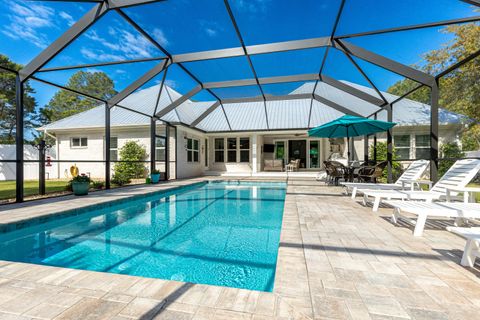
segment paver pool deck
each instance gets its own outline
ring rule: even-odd
[[[274,289],[272,293],[96,272],[5,261],[0,261],[0,319],[229,319],[480,319],[480,268],[463,268],[459,263],[465,241],[445,230],[448,221],[438,220],[429,222],[422,237],[413,237],[412,230],[408,225],[394,226],[389,219],[393,209],[382,208],[376,213],[343,195],[339,187],[326,186],[321,182],[305,179],[289,179],[283,221]],[[99,192],[80,198],[71,196],[0,207],[0,228],[6,224],[47,217],[61,211],[201,181],[208,178],[198,178],[148,186],[138,186]]]

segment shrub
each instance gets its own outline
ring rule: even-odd
[[[447,160],[443,160],[439,161],[439,167],[438,171],[439,177],[442,177],[454,163],[456,161],[454,160],[448,160],[451,159],[464,158],[465,154],[461,149],[459,145],[455,142],[447,142],[449,143],[445,143],[440,146],[440,157],[443,158],[447,158]]]
[[[77,175],[77,176],[72,178],[71,181],[72,182],[89,182],[90,184],[91,180],[90,177],[84,174],[79,174],[81,175]]]
[[[100,190],[104,188],[105,184],[103,181],[92,181],[92,187],[97,190]]]
[[[386,161],[387,159],[387,143],[385,142],[377,142],[377,162],[382,161]],[[393,180],[399,179],[398,178],[403,173],[403,169],[402,166],[398,161],[394,161],[393,163],[392,161],[392,174]],[[382,176],[380,180],[382,182],[386,182],[387,180],[388,174],[387,167],[386,167],[383,172]],[[374,149],[372,146],[370,149],[370,153],[369,157],[370,159],[374,159]],[[398,159],[395,153],[395,148],[393,151],[393,160],[394,160]]]
[[[115,163],[114,168],[114,172],[111,182],[120,186],[122,185],[130,183],[132,178],[140,178],[145,177],[146,170],[143,163],[137,161],[144,161],[147,157],[146,150],[144,146],[135,141],[129,141],[119,150],[120,161],[133,161],[131,162],[119,162]]]

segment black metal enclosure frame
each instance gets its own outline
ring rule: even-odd
[[[167,125],[166,161],[167,179],[169,175],[169,140],[170,128],[181,125],[200,131],[196,126],[215,109],[221,108],[231,132],[230,123],[223,107],[227,103],[255,101],[263,101],[267,114],[266,102],[270,100],[311,99],[310,113],[308,123],[309,128],[313,99],[343,113],[358,115],[346,106],[342,106],[315,93],[316,86],[321,81],[342,91],[377,106],[378,110],[367,117],[377,118],[380,111],[386,111],[388,121],[392,120],[394,105],[415,91],[423,87],[429,87],[431,94],[430,149],[430,174],[433,181],[437,181],[439,156],[438,151],[438,139],[439,79],[480,55],[480,50],[462,60],[435,76],[431,75],[375,53],[353,44],[347,39],[370,35],[374,35],[480,21],[480,16],[419,24],[337,36],[336,31],[345,5],[345,0],[340,0],[340,6],[330,35],[326,37],[271,43],[250,46],[246,45],[228,0],[224,0],[224,4],[241,46],[232,48],[172,55],[131,17],[123,9],[127,7],[144,5],[165,0],[62,0],[65,1],[94,3],[94,6],[55,41],[18,72],[0,66],[1,70],[16,73],[16,161],[16,202],[23,202],[24,165],[25,161],[23,153],[24,139],[23,89],[25,81],[34,80],[82,95],[105,105],[105,171],[106,187],[110,189],[110,173],[111,161],[109,153],[110,147],[110,109],[114,106],[147,116],[151,119],[150,139],[153,147],[155,143],[155,123],[160,120]],[[151,43],[163,53],[166,57],[159,57],[61,67],[45,68],[45,65],[61,52],[109,11],[115,11]],[[74,69],[97,66],[103,66],[146,61],[159,61],[155,66],[110,99],[106,101],[39,78],[35,74],[42,72]],[[158,100],[161,94],[168,68],[174,64],[178,66],[197,83],[196,87],[163,109],[147,114],[122,106],[121,101],[159,74],[165,70],[160,87]],[[258,77],[251,59],[252,55],[316,48],[326,47],[318,73],[264,78]],[[183,64],[189,62],[234,57],[245,56],[254,77],[253,79],[203,83]],[[391,102],[386,99],[353,57],[365,61],[418,83],[417,87]],[[322,73],[331,47],[341,51],[377,93],[378,98]],[[202,90],[208,91],[217,101],[189,125],[184,123],[170,123],[162,119],[165,115]],[[316,81],[312,94],[293,94],[273,97],[265,95],[261,85],[300,81]],[[261,97],[220,99],[211,89],[255,85],[260,89]],[[389,178],[391,182],[393,154],[392,131],[387,132],[388,153],[387,157]],[[155,152],[151,152],[150,165],[151,170],[155,169]],[[459,0],[475,6],[480,6],[480,0]],[[267,117],[267,132],[270,130]],[[376,146],[376,136],[373,144]]]

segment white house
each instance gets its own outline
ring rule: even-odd
[[[135,140],[142,144],[150,155],[150,118],[145,115],[161,114],[160,119],[176,126],[176,136],[171,134],[170,145],[171,177],[185,178],[207,174],[256,174],[263,171],[282,170],[291,159],[300,159],[301,171],[318,171],[324,161],[334,153],[345,156],[346,148],[344,139],[324,139],[307,137],[307,130],[335,119],[344,114],[335,105],[345,106],[360,115],[367,116],[378,110],[378,106],[344,92],[323,82],[319,82],[314,92],[324,100],[313,99],[304,95],[313,91],[314,82],[307,82],[289,94],[300,98],[290,99],[242,102],[218,104],[215,108],[214,102],[200,102],[188,100],[171,110],[167,107],[182,96],[170,87],[164,86],[157,104],[160,84],[134,93],[118,104],[141,113],[137,113],[118,107],[111,108],[111,159],[118,159],[118,151],[126,141]],[[94,177],[104,177],[104,165],[101,161],[105,160],[104,141],[105,110],[103,105],[52,123],[38,129],[56,138],[55,151],[57,159],[62,161],[57,168],[57,175],[60,179],[66,176],[71,165],[76,164],[80,170]],[[394,143],[398,154],[406,158],[423,158],[428,154],[429,142],[430,106],[404,98],[393,106],[393,121],[398,124],[394,129]],[[458,139],[458,135],[468,118],[440,108],[439,114],[440,142]],[[354,143],[354,157],[363,159],[364,138],[357,138]],[[156,159],[164,159],[165,141],[158,137],[156,145]],[[372,89],[355,84],[343,82],[370,95],[377,95]],[[164,135],[165,126],[160,120],[157,125],[157,134]],[[394,101],[397,96],[382,92],[388,101]],[[378,114],[379,120],[386,120],[386,110]],[[159,161],[158,166],[164,171],[164,162]]]

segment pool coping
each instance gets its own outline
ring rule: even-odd
[[[234,292],[235,296],[243,292],[250,292],[254,295],[273,297],[274,301],[274,311],[276,316],[282,315],[291,319],[312,319],[312,304],[305,305],[305,292],[298,296],[289,283],[292,274],[290,268],[291,250],[280,247],[278,249],[277,261],[273,292],[267,292],[199,284],[190,284],[195,287],[210,288],[216,288],[226,295]],[[171,191],[183,187],[212,181],[243,181],[245,177],[202,177],[193,179],[177,180],[163,184],[148,186],[136,186],[129,188],[116,189],[83,197],[81,202],[76,201],[74,207],[68,210],[84,212],[93,206],[112,202],[111,196],[119,197],[113,200],[115,204],[149,195]],[[139,282],[144,281],[150,281],[166,287],[185,285],[190,283],[176,281],[93,271],[88,270],[74,269],[0,260],[0,264],[11,264],[14,268],[25,269],[25,265],[37,269],[54,271],[65,270],[66,273],[74,272],[81,278],[97,277],[111,281],[123,281],[128,278]],[[39,221],[45,223],[67,210],[62,206],[53,208],[48,212],[42,212],[26,214],[26,210],[37,205],[30,201],[27,205],[20,205],[12,210],[0,210],[0,225],[18,225],[20,229],[28,226],[24,221],[34,222]],[[280,243],[288,238],[291,243],[294,236],[300,244],[302,238],[298,236],[299,225],[297,209],[292,207],[293,201],[289,201],[288,189],[289,187],[287,182],[280,238]],[[53,201],[39,201],[41,206],[45,206],[72,201],[77,198],[68,197],[60,200],[54,197]],[[249,182],[282,182],[282,180],[274,179],[250,179]],[[305,269],[307,264],[303,257],[299,267]],[[84,199],[97,200],[93,203],[85,204]],[[228,310],[237,311],[237,307],[233,304]],[[96,284],[88,284],[88,285],[96,288]],[[308,288],[308,283],[301,286]],[[4,221],[6,217],[10,217],[8,221]],[[107,194],[107,197],[100,197]]]

